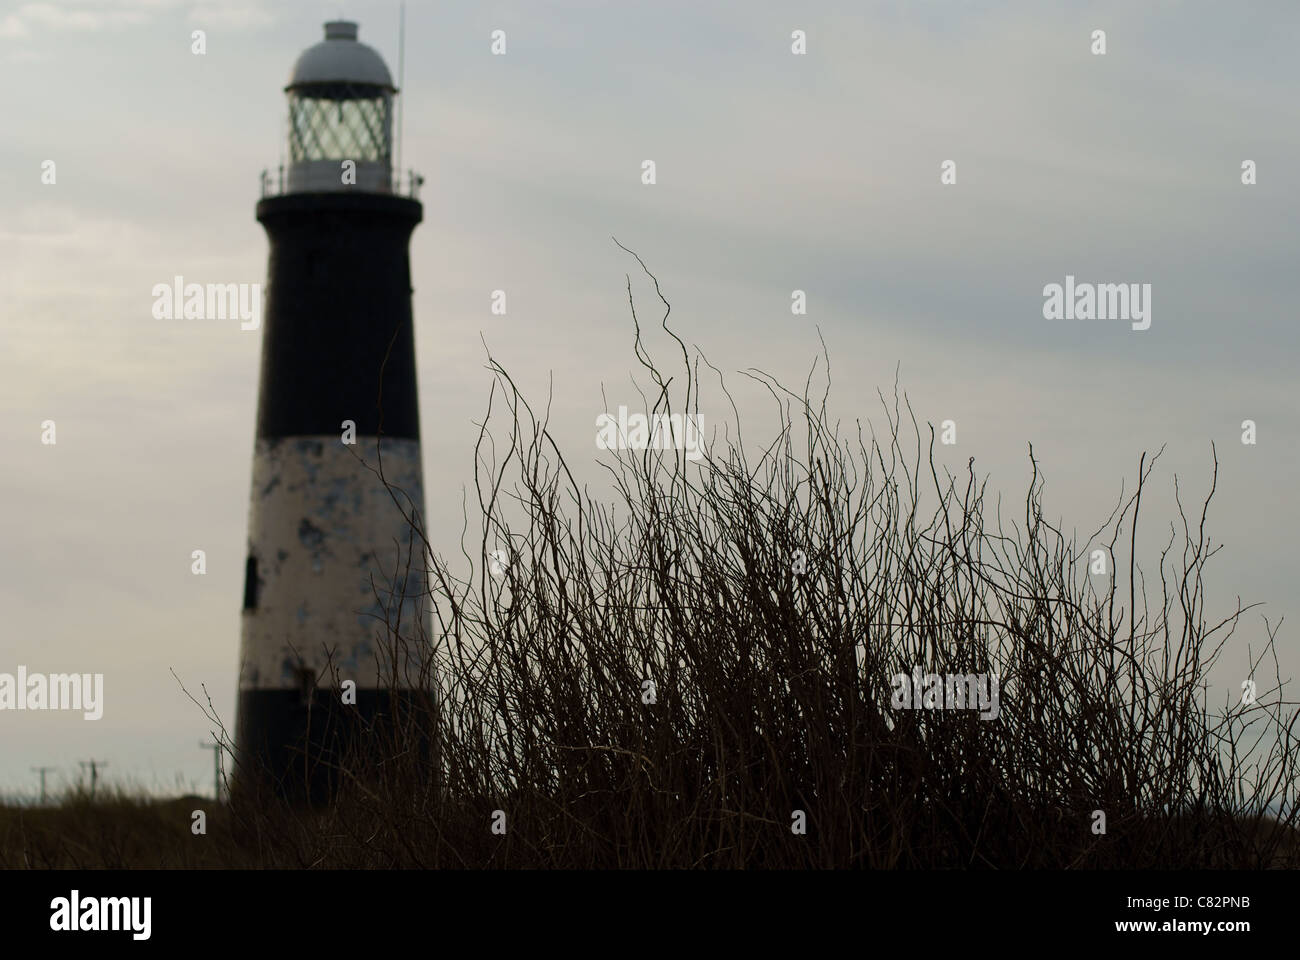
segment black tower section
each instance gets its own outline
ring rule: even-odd
[[[270,247],[257,428],[259,440],[338,433],[343,419],[355,420],[357,435],[390,437],[419,440],[419,429],[408,244],[412,230],[422,219],[422,204],[409,198],[367,193],[294,194],[260,200],[256,214],[268,234]]]

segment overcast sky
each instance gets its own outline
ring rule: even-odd
[[[411,246],[426,486],[433,539],[456,551],[463,486],[472,481],[472,446],[489,387],[483,340],[534,398],[554,380],[553,422],[579,462],[595,463],[594,422],[606,403],[638,405],[624,275],[630,270],[649,316],[653,293],[610,235],[639,252],[660,279],[680,333],[726,372],[757,367],[800,384],[824,337],[833,359],[835,414],[879,418],[874,391],[899,377],[921,419],[957,421],[958,445],[940,451],[955,471],[972,455],[994,489],[1023,499],[1031,441],[1046,473],[1048,513],[1084,534],[1102,523],[1142,452],[1168,444],[1149,504],[1154,532],[1167,535],[1175,471],[1187,503],[1205,494],[1215,442],[1222,467],[1209,530],[1225,547],[1212,564],[1208,612],[1226,614],[1238,595],[1277,618],[1296,618],[1297,348],[1296,283],[1300,230],[1299,6],[1292,2],[771,2],[492,2],[413,0],[407,4],[404,164],[424,173],[424,217]],[[264,283],[267,243],[254,214],[260,172],[280,160],[287,76],[298,52],[321,39],[323,21],[346,15],[397,72],[398,2],[0,0],[0,535],[1,671],[103,672],[106,707],[99,722],[56,713],[0,713],[0,793],[34,789],[36,764],[59,767],[58,787],[89,757],[110,761],[109,776],[155,790],[210,789],[209,725],[171,674],[233,722],[260,337],[234,321],[153,319],[154,283]],[[1126,320],[1044,320],[1043,287],[1070,274],[1083,282],[1152,284],[1151,329],[1135,332]],[[1224,660],[1211,701],[1235,695],[1264,626],[1252,615]],[[1283,679],[1300,669],[1294,627],[1282,626]],[[766,394],[733,377],[743,412],[767,410]],[[508,315],[491,315],[490,292],[507,290]],[[807,291],[808,315],[791,315],[791,290]],[[492,30],[506,30],[507,55],[490,54]],[[1258,423],[1257,445],[1239,442],[1244,418]],[[206,550],[208,574],[191,575],[192,550]],[[206,30],[207,54],[191,54],[192,30]],[[807,55],[791,54],[794,29],[807,31]],[[1106,55],[1091,54],[1092,30],[1106,30]],[[44,420],[57,422],[57,445],[40,443]],[[956,185],[940,184],[942,161],[956,162]],[[1241,184],[1242,161],[1255,161],[1258,184]],[[643,160],[656,161],[657,184],[641,184]],[[57,183],[41,183],[43,161],[56,161]]]

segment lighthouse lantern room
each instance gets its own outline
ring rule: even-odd
[[[325,24],[325,39],[304,51],[296,62],[286,91],[289,103],[289,193],[354,189],[383,193],[390,192],[392,180],[392,116],[397,89],[380,54],[358,40],[357,23],[334,20]],[[355,162],[355,184],[348,183],[341,167],[346,160]]]

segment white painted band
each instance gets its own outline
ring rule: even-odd
[[[256,563],[255,605],[242,613],[240,690],[300,689],[306,669],[323,685],[333,686],[332,662],[340,680],[354,679],[359,690],[388,687],[394,644],[401,655],[399,676],[412,679],[418,674],[428,622],[416,623],[417,615],[427,610],[423,541],[403,516],[425,515],[419,442],[386,438],[377,452],[375,437],[357,437],[354,445],[345,445],[338,435],[260,439],[255,447],[249,523],[249,555]],[[393,489],[391,494],[378,475],[380,452],[384,477]]]

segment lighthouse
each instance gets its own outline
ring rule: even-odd
[[[425,656],[421,633],[426,592],[423,537],[424,504],[408,242],[423,213],[414,192],[421,179],[411,173],[405,195],[394,177],[392,119],[398,91],[380,54],[358,40],[357,23],[326,22],[323,40],[300,54],[285,90],[288,102],[288,163],[273,177],[264,172],[256,216],[268,235],[269,253],[243,595],[235,775],[236,789],[258,781],[291,798],[322,802],[337,785],[337,762],[358,730],[372,730],[418,696]]]

